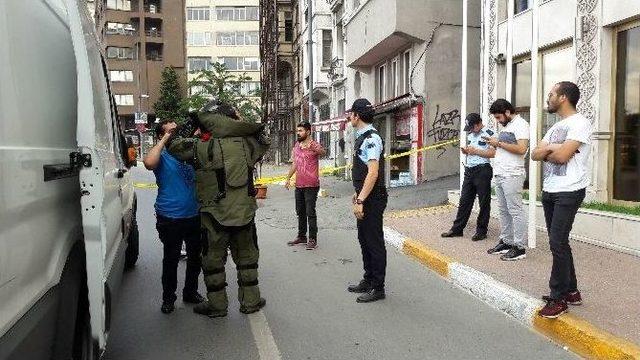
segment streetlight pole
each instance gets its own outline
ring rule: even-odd
[[[308,0],[308,8],[307,27],[308,37],[307,41],[307,45],[309,81],[309,93],[308,97],[309,113],[309,122],[314,123],[313,99],[313,83],[314,85],[313,66],[314,61],[313,58],[313,17],[313,0]]]

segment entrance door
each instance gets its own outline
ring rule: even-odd
[[[615,104],[615,121],[613,191],[613,199],[618,200],[636,202],[640,201],[640,61],[640,25],[617,32],[617,52],[616,87]]]

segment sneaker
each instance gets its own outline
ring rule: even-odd
[[[186,303],[195,304],[199,304],[207,300],[203,297],[203,296],[196,292],[196,293],[188,295],[183,295],[183,302]]]
[[[365,303],[372,302],[384,299],[386,298],[384,289],[381,290],[377,289],[371,289],[366,293],[360,296],[356,299],[356,302],[361,303]]]
[[[567,304],[577,306],[582,304],[582,300],[581,295],[579,291],[573,291],[575,292],[570,292],[564,296],[564,299]],[[552,300],[550,296],[542,296],[543,301],[550,301]]]
[[[298,236],[298,237],[291,241],[287,242],[287,245],[292,246],[300,244],[306,244],[307,242],[307,238],[302,236]]]
[[[165,314],[167,314],[171,313],[175,310],[175,306],[173,301],[163,301],[161,308],[161,312]]]
[[[451,230],[447,232],[441,234],[441,237],[445,238],[462,237],[463,235],[463,233],[454,232]]]
[[[511,248],[511,246],[504,243],[505,242],[499,241],[499,243],[495,246],[487,251],[488,254],[496,254],[494,255],[501,254],[506,254]]]
[[[306,250],[314,250],[317,246],[317,240],[313,238],[309,238],[309,239],[306,246]]]
[[[266,301],[264,298],[260,298],[259,302],[256,306],[252,307],[247,307],[243,305],[240,306],[240,312],[244,314],[249,314],[254,313],[258,311],[266,305]]]
[[[527,258],[526,257],[526,250],[515,247],[512,247],[508,252],[500,257],[501,260],[506,261],[513,261],[523,259]]]
[[[538,310],[538,315],[545,318],[554,319],[558,317],[562,314],[566,312],[568,308],[567,304],[565,300],[557,300],[549,299],[544,307],[539,311]]]
[[[472,236],[471,240],[474,241],[478,241],[483,240],[487,238],[487,235],[485,234],[476,234]]]
[[[227,315],[227,311],[226,309],[222,310],[215,310],[211,308],[208,301],[205,301],[193,307],[193,312],[197,314],[204,315],[212,318],[223,317]]]
[[[368,281],[364,280],[362,280],[356,285],[349,285],[347,289],[349,292],[356,293],[365,293],[371,290],[371,286]]]

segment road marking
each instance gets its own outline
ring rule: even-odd
[[[280,352],[276,344],[266,318],[262,310],[248,315],[251,328],[259,354],[259,358],[262,360],[278,360],[282,359]]]

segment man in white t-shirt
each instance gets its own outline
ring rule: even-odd
[[[533,161],[543,161],[544,168],[542,201],[553,260],[552,270],[549,282],[550,295],[542,298],[548,302],[539,312],[540,317],[555,318],[567,311],[567,304],[579,305],[583,302],[578,288],[573,259],[569,241],[569,235],[577,212],[584,199],[586,188],[590,183],[589,160],[593,127],[589,120],[576,112],[576,106],[580,97],[578,86],[571,82],[560,82],[554,86],[548,95],[548,111],[559,115],[562,120],[551,127],[531,155]]]
[[[514,106],[508,101],[504,99],[498,99],[491,106],[489,111],[502,126],[497,137],[486,138],[487,142],[496,149],[493,166],[495,191],[499,207],[501,230],[498,243],[492,248],[488,250],[488,254],[502,254],[501,260],[510,261],[524,259],[526,255],[526,248],[527,244],[525,239],[527,224],[522,199],[523,184],[526,176],[524,156],[527,152],[529,143],[529,123],[516,113]]]

